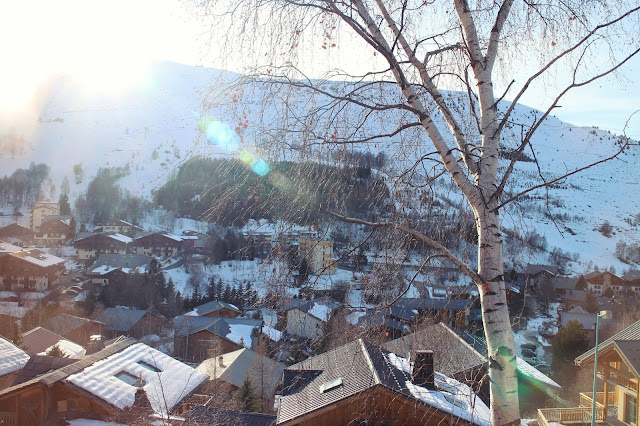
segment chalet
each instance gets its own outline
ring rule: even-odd
[[[44,219],[49,216],[56,216],[60,215],[60,207],[59,203],[47,202],[37,202],[32,206],[31,213],[30,222],[31,230],[35,233],[40,232],[40,227]]]
[[[58,284],[61,271],[64,270],[64,264],[65,260],[36,249],[26,250],[13,246],[9,248],[4,243],[0,243],[0,290],[4,290],[17,291],[22,290],[42,292]],[[14,250],[16,247],[21,251]]]
[[[306,259],[310,270],[314,274],[319,275],[334,274],[337,268],[337,260],[333,258],[333,241],[321,241],[306,239],[300,239],[298,242],[298,252],[299,256]]]
[[[598,296],[603,295],[610,287],[612,290],[614,295],[619,295],[623,294],[626,287],[626,281],[619,277],[608,271],[602,272],[594,272],[587,275],[585,277],[587,284],[587,290]]]
[[[596,392],[596,423],[633,425],[638,423],[640,416],[638,401],[640,400],[639,388],[640,376],[640,321],[622,330],[598,345],[598,356],[597,373],[598,385],[603,392]],[[551,420],[557,424],[567,424],[573,419],[585,419],[583,423],[591,421],[592,403],[592,388],[579,394],[580,406],[571,408],[555,409],[538,409],[538,424],[546,424]],[[588,369],[592,374],[594,368],[595,350],[592,348],[574,360],[579,367]]]
[[[202,316],[213,317],[234,318],[238,316],[241,312],[236,306],[230,303],[215,300],[206,303],[202,305],[196,307],[190,312],[184,315],[191,316]]]
[[[137,226],[123,220],[115,219],[116,220],[111,220],[100,225],[95,229],[96,232],[109,233],[116,233],[125,235],[130,237],[134,236],[137,232],[143,232],[143,229]]]
[[[131,246],[133,239],[124,235],[117,233],[94,233],[78,237],[73,244],[77,251],[78,259],[83,260],[94,259],[103,254],[117,254],[122,255],[127,254]]]
[[[310,300],[302,300],[296,299],[288,300],[285,304],[287,311],[287,332],[292,335],[313,339],[324,335],[324,327],[334,311],[343,304],[327,297],[325,298]]]
[[[108,338],[114,338],[118,336],[126,336],[138,338],[151,334],[160,334],[162,327],[164,318],[160,315],[156,314],[149,310],[138,310],[119,307],[106,308],[95,320],[105,323],[102,334]]]
[[[560,273],[560,267],[553,265],[548,265],[528,264],[525,269],[525,279],[528,286],[533,287],[541,282],[545,278],[552,278],[558,276]]]
[[[124,255],[116,254],[101,254],[92,265],[87,268],[86,274],[91,280],[93,284],[107,285],[111,279],[117,276],[128,275],[140,275],[147,274],[154,271],[157,267],[157,263],[151,256],[136,254],[128,254]]]
[[[53,347],[57,347],[67,358],[77,358],[83,356],[86,352],[85,348],[64,338],[64,337],[41,327],[37,327],[26,332],[21,335],[21,345],[26,352],[31,356],[38,355],[46,355]]]
[[[263,412],[274,412],[274,406],[276,390],[281,380],[285,365],[246,348],[238,350],[205,360],[196,369],[208,376],[211,381],[223,382],[230,398],[240,388],[247,377],[251,380],[256,397],[260,399]]]
[[[220,318],[182,315],[175,318],[174,325],[176,329],[174,337],[174,353],[183,359],[191,361],[201,361],[210,357],[212,353],[219,355],[237,350],[242,348],[257,349],[261,332],[262,320],[243,318]]]
[[[177,257],[178,254],[182,246],[182,237],[167,233],[143,233],[137,235],[134,239],[134,245],[136,249],[136,253],[141,255],[165,257]]]
[[[409,325],[396,319],[388,317],[382,310],[372,309],[367,309],[363,315],[357,315],[353,325],[357,325],[358,328],[366,332],[370,335],[378,333],[381,336],[392,338],[392,339],[403,335],[409,333],[411,330]]]
[[[48,216],[44,218],[40,226],[40,230],[35,234],[34,241],[37,243],[52,245],[53,244],[63,244],[75,236],[75,228],[76,226],[75,219],[69,215],[63,216]]]
[[[469,387],[434,370],[432,352],[420,351],[413,362],[359,339],[347,344],[289,367],[283,373],[283,391],[277,415],[277,424],[287,425],[368,424],[402,424],[406,425],[467,424],[490,425],[490,411],[483,401],[475,395]]]
[[[575,291],[578,280],[577,278],[567,277],[555,277],[551,279],[551,284],[554,290],[556,296],[561,299],[565,300],[567,296],[571,294]]]
[[[0,391],[0,414],[12,424],[56,424],[65,419],[89,418],[131,423],[149,424],[158,416],[165,418],[169,415],[206,380],[206,376],[190,367],[146,345],[137,342],[133,339],[126,339],[66,366]]]
[[[489,400],[489,386],[484,378],[487,372],[486,344],[483,340],[465,331],[453,329],[442,323],[425,327],[413,333],[385,343],[383,348],[400,356],[405,356],[409,353],[413,354],[419,350],[431,350],[434,354],[434,363],[436,370],[469,386],[488,404]],[[516,360],[521,412],[544,405],[548,401],[555,399],[560,386],[554,381],[518,356]]]
[[[9,341],[0,336],[0,390],[7,388],[13,383],[20,369],[22,369],[29,359],[29,355],[24,351]],[[2,415],[0,412],[0,425],[2,422]]]
[[[85,347],[91,342],[91,337],[95,335],[101,335],[104,324],[100,322],[64,313],[62,313],[52,318],[44,324],[44,328],[62,336],[66,339]]]
[[[16,223],[13,223],[1,228],[0,229],[0,239],[3,239],[7,241],[11,241],[32,242],[34,238],[34,232],[30,229],[24,226],[20,225]]]
[[[189,253],[202,253],[204,250],[208,240],[209,236],[203,233],[191,230],[186,230],[188,231],[184,231],[180,237],[182,240],[182,249]]]

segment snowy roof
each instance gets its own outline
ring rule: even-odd
[[[21,247],[17,246],[7,243],[3,241],[0,241],[0,255],[12,253],[21,251],[24,249]]]
[[[141,343],[135,343],[113,354],[87,366],[74,374],[69,375],[65,380],[122,410],[132,406],[135,400],[136,386],[127,383],[118,377],[122,372],[141,380],[142,387],[154,411],[158,414],[166,414],[207,380],[207,376],[187,365],[159,351]]]
[[[248,348],[252,347],[252,341],[255,329],[260,329],[262,322],[261,320],[244,318],[223,318],[181,315],[175,318],[174,323],[177,336],[184,336],[205,330],[239,345],[242,345]]]
[[[275,342],[281,341],[282,337],[282,332],[276,329],[265,324],[265,325],[262,326],[262,333],[268,337],[270,339]]]
[[[68,340],[62,339],[55,344],[47,348],[37,355],[47,355],[55,346],[59,349],[65,357],[72,358],[78,358],[86,354],[86,349],[79,345]]]
[[[264,398],[270,398],[274,393],[283,373],[285,366],[284,364],[273,360],[249,349],[244,348],[224,354],[219,357],[207,359],[198,366],[197,370],[208,375],[211,380],[219,379],[232,384],[237,387],[241,387],[246,377],[256,380],[258,377],[263,381],[262,392]],[[222,362],[220,366],[220,357]],[[256,382],[253,386],[257,386]]]
[[[50,221],[57,220],[58,220],[68,226],[70,226],[72,219],[73,219],[71,215],[49,215],[51,216],[46,216],[42,221],[41,226]]]
[[[117,307],[105,309],[96,319],[105,324],[105,327],[118,332],[129,332],[132,327],[141,320],[147,312],[146,310],[139,310]]]
[[[343,305],[342,304],[328,297],[318,298],[320,299],[308,300],[293,299],[285,301],[285,309],[289,310],[296,308],[324,322],[328,320],[332,312],[339,307]]]
[[[278,412],[278,423],[299,419],[307,414],[345,400],[376,386],[381,386],[392,392],[401,394],[409,399],[408,404],[422,403],[446,415],[461,419],[474,424],[490,425],[490,412],[486,405],[473,392],[469,387],[455,380],[436,373],[435,381],[438,389],[430,390],[414,384],[411,380],[411,366],[407,360],[359,339],[347,344],[287,368],[284,373],[283,394]]]
[[[35,328],[24,333],[21,335],[22,343],[22,347],[31,355],[36,355],[43,352],[46,352],[65,338],[64,337],[51,331],[41,327],[35,327]],[[77,348],[72,349],[76,352],[84,352],[84,348],[74,343]]]
[[[18,371],[26,364],[30,357],[26,352],[19,348],[9,341],[1,337],[0,338],[0,376],[2,376]]]
[[[19,306],[19,302],[4,302],[0,301],[0,314],[20,319],[24,317],[29,310],[29,307],[23,306]]]
[[[30,250],[25,250],[18,252],[14,252],[10,254],[10,256],[21,259],[29,263],[42,267],[48,267],[58,265],[62,266],[64,264],[65,260],[61,258],[57,257],[36,249]]]
[[[75,240],[77,242],[89,238],[100,235],[117,241],[126,244],[130,244],[133,240],[132,238],[118,233],[114,233],[108,232],[110,233],[87,233],[89,234],[84,233]]]
[[[143,274],[147,272],[153,259],[149,256],[128,254],[123,255],[117,254],[101,254],[96,260],[93,265],[86,269],[88,274],[95,275],[103,275],[113,271],[119,269],[126,273],[133,274]]]
[[[198,306],[194,308],[193,312],[197,315],[202,316],[216,311],[223,308],[226,308],[239,313],[241,312],[238,307],[230,303],[223,302],[223,301],[214,300],[207,303]]]
[[[532,264],[528,264],[525,269],[525,275],[535,275],[542,272],[547,272],[553,275],[557,275],[559,270],[559,266],[555,265],[546,265]]]

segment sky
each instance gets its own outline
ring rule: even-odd
[[[179,0],[111,0],[107,2],[90,0],[23,0],[0,2],[0,38],[3,42],[0,75],[0,114],[6,116],[24,108],[40,81],[49,75],[59,73],[72,73],[85,82],[88,88],[107,90],[122,90],[143,80],[147,69],[153,61],[171,61],[184,64],[240,70],[241,66],[225,60],[217,46],[217,40],[211,38],[209,22],[196,14],[189,4]],[[624,70],[628,78],[618,81],[611,79],[572,92],[555,112],[556,117],[574,124],[584,126],[596,126],[620,134],[629,116],[640,107],[640,76],[640,58],[635,58]],[[550,98],[545,91],[536,89],[521,102],[538,109]],[[640,139],[640,112],[631,119],[627,135]],[[355,55],[347,49],[336,49],[327,60],[337,63]],[[367,66],[361,59],[355,66]]]

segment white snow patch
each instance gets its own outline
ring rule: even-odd
[[[263,325],[262,329],[262,333],[264,334],[273,341],[277,342],[281,340],[282,338],[282,332],[278,330],[267,325]]]
[[[237,344],[242,345],[247,348],[252,348],[252,334],[255,326],[251,325],[241,324],[229,324],[230,333],[226,335],[227,339]]]
[[[2,376],[18,371],[26,364],[30,357],[27,353],[10,342],[1,337],[0,338],[0,376]]]
[[[56,346],[58,347],[65,357],[72,358],[77,358],[82,356],[86,354],[86,349],[79,345],[73,342],[63,339],[54,344],[37,355],[45,355]]]

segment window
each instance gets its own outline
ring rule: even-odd
[[[628,394],[625,394],[625,412],[624,421],[627,423],[637,423],[637,419],[636,415],[637,411],[637,402],[636,398]]]
[[[144,381],[141,379],[127,372],[123,371],[121,371],[121,372],[115,375],[115,377],[132,386],[136,386],[136,387],[144,385]]]
[[[144,361],[138,361],[137,364],[153,372],[159,373],[161,370],[154,366]]]

